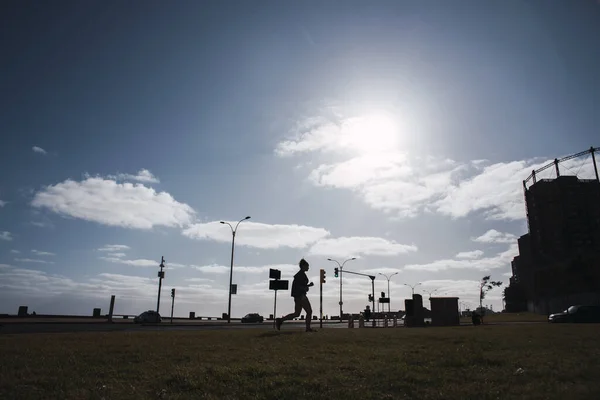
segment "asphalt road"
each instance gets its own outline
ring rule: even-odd
[[[108,332],[183,331],[218,330],[245,329],[258,329],[269,330],[273,329],[273,325],[271,321],[267,321],[261,324],[243,324],[239,322],[233,322],[229,324],[221,322],[209,322],[198,324],[184,323],[186,324],[177,323],[171,324],[167,321],[160,324],[149,324],[145,325],[121,322],[117,323],[97,322],[41,322],[17,323],[13,322],[7,323],[0,323],[0,334],[48,333],[85,332]],[[300,329],[304,328],[304,321],[285,322],[281,330]],[[329,328],[347,328],[347,323],[339,324],[341,323],[324,322],[323,326]],[[313,321],[313,327],[318,328],[319,324],[318,321]]]

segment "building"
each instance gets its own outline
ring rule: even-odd
[[[531,311],[546,313],[562,310],[570,305],[580,303],[600,303],[600,181],[594,153],[600,148],[591,148],[588,150],[553,162],[536,171],[524,182],[526,210],[529,232],[518,239],[519,255],[513,259],[511,283],[505,292],[505,301],[513,308],[521,308],[523,295],[527,300],[527,308]],[[580,179],[576,176],[560,175],[560,162],[581,156],[589,156],[591,153],[596,179]],[[536,180],[536,174],[553,166],[556,170],[556,178]],[[531,179],[533,183],[529,188],[527,184]]]

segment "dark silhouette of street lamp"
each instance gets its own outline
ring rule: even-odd
[[[424,290],[423,288],[423,292],[427,293],[429,295],[429,299],[431,299],[431,297],[435,292],[439,290],[440,289],[435,289],[432,291]]]
[[[396,272],[392,274],[388,276],[388,275],[382,273],[378,273],[378,275],[382,275],[383,276],[387,279],[388,287],[388,299],[392,298],[391,297],[390,292],[390,279],[395,275],[399,273],[400,272]],[[391,299],[389,303],[388,301],[388,312],[391,312]]]
[[[418,283],[414,285],[406,284],[406,283],[403,285],[410,287],[412,290],[412,295],[414,298],[414,290],[416,286],[421,285],[421,283]]]
[[[249,219],[252,217],[248,216],[241,220],[236,224],[235,228],[229,223],[224,221],[220,221],[221,224],[225,224],[230,226],[232,233],[232,239],[231,258],[230,269],[229,292],[228,309],[227,318],[227,322],[230,323],[231,319],[231,307],[232,285],[232,277],[234,257],[234,249],[236,232],[238,227],[241,222]]]
[[[342,275],[343,267],[345,263],[352,260],[356,260],[356,257],[353,257],[346,260],[340,265],[340,263],[336,260],[329,258],[326,260],[331,261],[337,263],[339,267],[340,288],[340,299],[339,303],[340,309],[340,324],[342,321],[343,312],[342,309],[343,302],[342,297]]]

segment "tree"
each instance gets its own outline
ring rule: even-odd
[[[498,287],[502,285],[502,282],[498,281],[491,281],[491,276],[484,276],[481,281],[480,284],[480,309],[483,309],[482,304],[483,300],[488,292],[494,288],[494,287]]]

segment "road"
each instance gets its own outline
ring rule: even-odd
[[[273,325],[271,321],[267,321],[261,324],[243,324],[239,322],[233,322],[229,324],[219,321],[199,323],[177,323],[171,324],[167,321],[160,324],[135,324],[131,322],[122,322],[110,323],[104,322],[60,321],[46,321],[42,322],[12,322],[6,323],[0,322],[0,334],[46,333],[87,332],[119,332],[181,331],[218,330],[245,329],[258,329],[269,330],[273,329]],[[295,329],[302,329],[304,326],[304,321],[295,321],[291,322],[286,322],[282,327],[283,330]],[[329,328],[347,328],[347,323],[342,324],[335,322],[324,322],[323,326]],[[319,328],[319,321],[313,321],[313,327]]]

